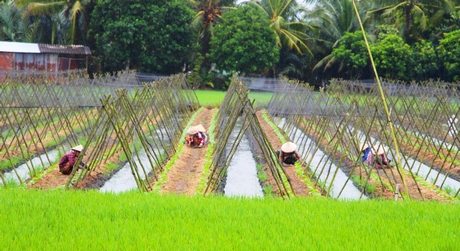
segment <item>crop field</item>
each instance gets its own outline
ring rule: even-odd
[[[459,248],[458,227],[460,180],[459,134],[460,90],[458,85],[432,82],[405,85],[384,82],[385,104],[376,87],[367,84],[337,80],[318,92],[304,83],[279,81],[260,89],[235,75],[227,92],[195,91],[188,85],[185,75],[175,75],[146,83],[140,83],[133,71],[113,76],[98,76],[93,79],[77,75],[55,81],[33,82],[29,79],[8,79],[0,85],[0,200],[3,216],[4,247],[15,247],[19,250],[48,250],[62,247],[68,250],[93,250],[212,249],[245,250],[249,249],[380,250],[396,249],[455,250]],[[242,147],[247,147],[249,155],[239,167],[254,169],[256,182],[260,189],[259,199],[248,196],[230,196],[229,187],[234,184],[242,190],[244,177],[236,181],[231,179],[236,161],[241,160]],[[80,144],[85,146],[75,166],[84,161],[86,168],[74,168],[70,175],[62,175],[58,169],[59,158],[72,147]],[[276,152],[287,141],[295,142],[302,160],[294,165],[283,166],[278,162]],[[383,168],[361,161],[363,144],[371,145],[375,151],[382,149],[392,162]],[[198,124],[203,125],[209,140],[202,148],[191,148],[184,144],[187,129]],[[431,233],[431,238],[420,239],[425,233]],[[49,242],[43,241],[53,232]],[[390,114],[383,109],[386,103]]]

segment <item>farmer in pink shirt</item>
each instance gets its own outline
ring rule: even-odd
[[[77,160],[83,148],[82,144],[74,147],[67,153],[62,157],[59,163],[59,169],[62,174],[67,175],[71,174],[72,171],[75,163]],[[84,166],[84,162],[80,162],[80,166]]]

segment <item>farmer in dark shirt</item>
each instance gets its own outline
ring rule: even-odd
[[[299,153],[298,153],[296,149],[297,147],[295,143],[291,142],[287,142],[281,146],[281,151],[277,151],[277,154],[280,162],[283,166],[285,164],[292,165],[297,161],[301,162],[301,158]]]
[[[75,163],[77,160],[83,148],[82,144],[74,147],[67,153],[62,157],[59,163],[59,169],[62,174],[67,175],[71,174],[72,171]],[[85,163],[81,162],[80,161],[80,166],[83,167]]]

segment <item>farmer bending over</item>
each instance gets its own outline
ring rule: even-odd
[[[62,174],[67,175],[71,174],[72,171],[75,163],[77,160],[83,148],[82,144],[74,147],[67,153],[62,157],[59,163],[59,169]],[[80,168],[82,168],[86,165],[82,162],[80,162]]]
[[[380,146],[377,151],[377,152],[375,160],[375,167],[380,169],[381,168],[390,167],[390,164],[389,164],[391,160],[389,160],[386,156],[384,152],[384,150],[382,146]]]
[[[196,126],[192,126],[187,132],[187,137],[186,135],[185,140],[188,146],[196,148],[199,148],[203,146],[207,143],[207,136],[205,132],[206,131],[204,127],[200,124]]]
[[[278,150],[276,153],[277,153],[280,163],[283,165],[287,164],[288,165],[292,165],[297,161],[301,162],[301,158],[299,153],[298,153],[296,149],[297,147],[295,143],[291,142],[287,142],[281,146],[281,151]]]
[[[366,144],[364,144],[360,146],[360,149],[363,154],[362,159],[362,161],[368,165],[372,165],[374,162],[374,154],[373,149]]]

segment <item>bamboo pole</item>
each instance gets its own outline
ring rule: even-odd
[[[394,146],[397,157],[397,168],[398,172],[401,176],[405,191],[406,194],[410,194],[402,171],[401,160],[398,143],[396,137],[388,108],[385,98],[385,96],[381,85],[379,76],[375,66],[373,58],[367,39],[361,20],[355,1],[355,0],[352,1],[355,11],[363,36],[369,55],[372,66],[376,79],[385,111],[390,127],[390,130],[392,135]]]

